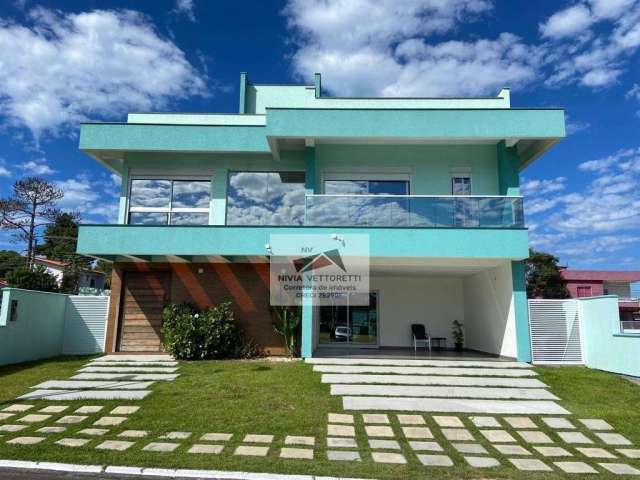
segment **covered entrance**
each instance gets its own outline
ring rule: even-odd
[[[378,347],[378,292],[374,291],[366,295],[369,299],[362,298],[364,294],[354,294],[346,295],[343,300],[332,305],[325,305],[316,307],[316,313],[319,323],[319,345],[329,347],[335,346],[342,347],[351,346],[364,347]]]

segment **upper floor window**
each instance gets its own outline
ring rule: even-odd
[[[452,195],[471,195],[471,177],[467,175],[457,175],[452,177]]]
[[[130,187],[128,224],[159,225],[207,225],[209,220],[210,181],[206,180],[166,179],[132,179]]]
[[[577,286],[577,296],[580,297],[588,297],[592,296],[592,287],[590,286]]]
[[[305,177],[304,172],[230,172],[229,177],[226,225],[302,225],[304,221],[305,207]]]
[[[362,195],[409,195],[409,181],[403,180],[326,180],[324,186],[325,194]]]

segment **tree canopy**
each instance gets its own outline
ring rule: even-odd
[[[562,278],[558,264],[558,258],[549,253],[540,252],[530,249],[526,267],[527,293],[528,298],[539,298],[558,299],[569,298],[569,292],[566,286],[566,281]]]

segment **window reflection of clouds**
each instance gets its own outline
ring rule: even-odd
[[[171,225],[207,225],[209,216],[208,213],[193,213],[173,212],[171,215]]]
[[[227,225],[302,225],[304,217],[304,204],[305,200],[304,181],[304,174],[300,172],[234,172],[230,173],[227,213]]]
[[[165,213],[136,212],[135,212],[130,213],[129,224],[140,225],[166,225],[168,221],[168,215]]]
[[[132,180],[131,187],[130,203],[132,207],[136,207],[165,208],[169,207],[171,191],[171,182],[166,180]]]
[[[172,208],[207,208],[209,205],[210,189],[210,181],[173,181],[173,191]]]

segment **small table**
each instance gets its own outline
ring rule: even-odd
[[[446,349],[446,337],[431,337],[431,344],[432,348]]]

